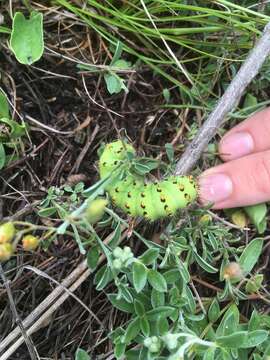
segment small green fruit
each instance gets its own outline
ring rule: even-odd
[[[241,228],[245,228],[248,224],[248,220],[246,214],[241,210],[237,210],[233,212],[231,216],[231,219],[233,223]]]
[[[12,244],[8,243],[3,243],[5,244],[0,244],[0,262],[9,260],[11,257],[14,251]]]
[[[23,248],[24,250],[29,251],[34,250],[38,247],[39,243],[39,238],[35,236],[31,235],[25,235],[22,240]]]
[[[122,260],[116,259],[114,259],[112,263],[114,269],[119,270],[121,269],[123,265],[121,261]]]
[[[206,214],[202,215],[199,219],[199,223],[202,225],[208,225],[212,222],[212,218],[210,214]]]
[[[149,337],[144,340],[144,345],[148,348],[149,352],[153,353],[157,353],[160,349],[161,347],[161,343],[160,339],[156,336],[151,336],[153,337]]]
[[[11,242],[15,234],[15,228],[12,222],[7,222],[1,225],[0,226],[0,244],[8,243]]]
[[[113,251],[113,256],[116,258],[121,258],[123,253],[123,251],[120,247],[116,247]]]
[[[101,220],[102,216],[103,217],[105,210],[106,205],[107,207],[108,202],[106,199],[101,198],[94,200],[93,200],[88,206],[84,214],[84,216],[89,223],[94,224]]]

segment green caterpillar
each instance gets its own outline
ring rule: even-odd
[[[124,212],[133,217],[143,217],[151,221],[174,215],[178,210],[186,207],[196,199],[197,195],[197,185],[192,176],[171,176],[164,180],[152,183],[146,183],[143,176],[127,174],[120,179],[118,168],[127,158],[127,153],[135,154],[135,149],[130,145],[118,140],[106,145],[104,151],[100,157],[99,164],[100,177],[104,178],[111,174],[115,179],[105,188],[108,192],[113,202],[113,204],[123,210]]]

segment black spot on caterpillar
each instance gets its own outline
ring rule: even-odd
[[[162,181],[151,183],[146,183],[143,177],[128,175],[123,179],[112,182],[106,189],[111,197],[115,206],[119,207],[126,213],[133,217],[144,217],[149,220],[153,221],[161,218],[174,215],[178,210],[186,207],[196,199],[198,191],[196,182],[192,176],[172,176]],[[134,148],[129,144],[123,145],[123,141],[115,141],[106,145],[100,158],[99,165],[100,176],[102,179],[115,171],[119,164],[127,159],[127,152],[135,154]]]

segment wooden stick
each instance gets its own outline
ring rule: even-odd
[[[87,268],[86,261],[82,261],[79,265],[71,274],[66,277],[62,283],[62,286],[58,286],[35,308],[31,314],[24,319],[22,323],[25,329],[27,329],[40,315],[46,311],[48,307],[52,306],[52,303],[63,294],[63,286],[69,288],[81,275]],[[20,328],[16,327],[10,334],[6,336],[6,338],[1,341],[0,346],[0,354],[20,335]],[[2,360],[2,355],[0,358]]]
[[[194,166],[211,139],[213,138],[221,125],[224,119],[233,109],[240,99],[246,88],[258,73],[264,62],[270,53],[270,21],[265,27],[262,35],[249,54],[247,58],[230,84],[223,95],[218,102],[216,106],[202,126],[193,140],[187,148],[177,164],[175,172],[176,175],[183,175],[188,173]]]
[[[36,360],[38,359],[38,355],[36,351],[35,347],[30,336],[27,333],[20,317],[17,311],[16,307],[12,293],[10,286],[10,280],[7,279],[1,264],[0,265],[0,275],[2,279],[7,292],[11,311],[13,316],[13,319],[18,326],[18,328],[21,334],[22,334],[22,338],[26,345],[28,350],[29,354],[31,360]]]
[[[42,327],[42,324],[45,323],[47,319],[51,317],[51,316],[63,303],[66,299],[70,296],[68,292],[64,292],[58,299],[58,300],[53,303],[34,323],[26,332],[28,336],[29,336]],[[1,360],[5,360],[9,359],[12,354],[18,349],[18,347],[24,343],[24,339],[22,335],[18,340],[7,348],[7,349],[0,357]],[[83,272],[77,280],[73,283],[69,289],[70,292],[74,292],[82,283],[84,281],[87,279],[91,272],[89,268]],[[79,265],[82,265],[82,267],[87,266],[85,261]],[[100,262],[104,260],[104,256],[101,256]]]

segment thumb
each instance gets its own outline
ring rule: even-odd
[[[251,205],[263,202],[270,200],[270,150],[258,153],[257,153],[220,165],[208,170],[202,174],[199,180],[200,199],[203,204],[215,203],[214,204],[213,208],[217,209],[228,208]]]

